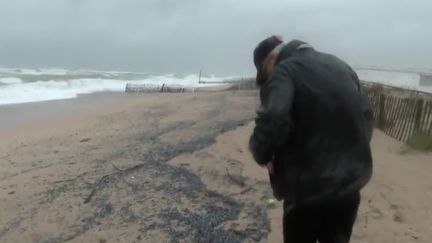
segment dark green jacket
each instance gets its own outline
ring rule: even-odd
[[[361,94],[359,81],[357,75],[346,63],[334,56],[316,51],[312,47],[298,49],[305,42],[297,41],[292,41],[284,47],[279,55],[273,74],[260,89],[261,106],[256,119],[256,126],[250,140],[250,148],[255,160],[261,165],[265,165],[269,161],[275,161],[275,175],[270,177],[275,196],[293,203],[312,203],[339,197],[358,191],[367,184],[372,174],[372,158],[369,144],[372,131],[372,113],[365,97]]]

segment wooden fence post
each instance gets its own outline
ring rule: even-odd
[[[421,121],[423,110],[423,106],[424,102],[421,98],[417,100],[416,105],[415,112],[414,129],[414,133],[422,132],[421,125]]]
[[[383,130],[386,122],[385,119],[385,104],[386,98],[385,94],[380,94],[379,99],[379,109],[377,123],[379,129]]]
[[[199,77],[198,83],[201,84],[201,79],[202,71],[200,68]]]

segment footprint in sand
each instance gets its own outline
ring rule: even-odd
[[[405,221],[405,216],[403,215],[401,211],[396,211],[393,217],[393,220],[396,222],[400,223],[404,223],[406,220]]]
[[[371,218],[378,220],[383,218],[384,216],[384,215],[380,209],[371,207],[370,211],[367,213],[369,214]]]
[[[367,236],[367,234],[365,230],[361,229],[359,229],[355,230],[352,234],[352,238],[357,240],[361,240],[366,238]]]
[[[390,209],[394,211],[393,220],[394,221],[400,223],[404,223],[406,220],[406,218],[402,211],[399,207],[399,206],[395,204],[391,204],[390,207]]]

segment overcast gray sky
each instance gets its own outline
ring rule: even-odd
[[[111,70],[193,73],[203,68],[205,72],[221,75],[253,73],[252,50],[260,40],[274,33],[283,35],[285,40],[296,38],[312,43],[317,49],[338,55],[352,64],[395,66],[432,67],[432,0],[364,0],[358,1],[336,0],[68,0],[0,0],[0,66],[19,67],[54,67]]]

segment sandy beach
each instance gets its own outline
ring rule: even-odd
[[[258,102],[257,91],[235,91],[237,92],[168,94],[134,94],[106,93],[86,96],[76,99],[4,106],[0,107],[0,242],[261,242],[282,242],[282,210],[279,202],[272,208],[265,202],[272,197],[266,171],[254,163],[247,149],[247,142],[253,128],[253,120]],[[372,143],[374,158],[374,176],[370,184],[365,188],[352,242],[388,243],[431,242],[432,208],[432,154],[413,151],[379,131],[375,131]]]

